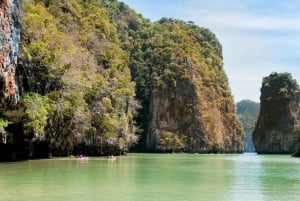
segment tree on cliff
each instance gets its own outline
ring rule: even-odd
[[[173,154],[175,151],[179,151],[179,150],[184,148],[184,146],[183,142],[181,138],[178,134],[170,132],[170,131],[163,130],[161,133],[160,142],[160,146],[167,151],[169,151],[171,150]]]
[[[261,103],[260,113],[253,134],[253,140],[257,153],[292,153],[295,149],[295,137],[296,125],[298,124],[300,112],[299,106],[300,100],[299,91],[299,87],[296,80],[292,78],[291,74],[287,73],[273,73],[263,79],[261,90],[261,95],[260,99]]]
[[[295,133],[296,137],[296,149],[294,153],[293,152],[293,156],[300,157],[300,129],[297,129]]]
[[[243,126],[243,128],[245,132],[244,145],[244,151],[247,152],[254,152],[255,150],[252,139],[252,133],[255,127],[256,122],[258,117],[260,108],[260,104],[250,100],[242,100],[236,104],[237,108],[237,113],[240,120]]]

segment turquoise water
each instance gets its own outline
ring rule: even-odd
[[[253,154],[233,155],[165,154],[129,154],[128,156],[118,157],[116,161],[109,161],[104,158],[91,158],[87,161],[80,161],[69,158],[64,158],[28,161],[12,163],[0,163],[0,201],[129,201],[198,201],[207,200],[212,201],[217,200],[224,201],[257,201],[264,200],[269,201],[300,200],[300,159],[282,155],[268,155],[264,156]]]

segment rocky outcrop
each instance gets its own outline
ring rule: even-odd
[[[143,127],[144,133],[141,140],[143,151],[157,151],[172,150],[183,151],[193,153],[232,153],[243,152],[243,132],[242,127],[235,113],[235,105],[231,93],[226,75],[223,69],[221,46],[213,33],[206,29],[202,28],[176,20],[163,18],[150,29],[160,31],[150,36],[146,27],[145,32],[141,31],[141,37],[149,36],[148,40],[144,42],[141,49],[138,53],[145,53],[142,57],[136,53],[133,55],[131,67],[133,77],[137,84],[137,96],[142,104],[144,110],[140,112],[140,123]],[[166,139],[164,133],[172,133]],[[138,60],[143,57],[142,61]]]
[[[295,132],[298,126],[300,114],[299,103],[300,103],[299,88],[296,80],[292,79],[291,75],[287,73],[273,73],[269,76],[264,78],[261,89],[261,105],[259,117],[253,134],[253,141],[257,152],[262,154],[267,153],[291,153],[295,151]]]
[[[191,153],[240,153],[244,151],[243,142],[243,134],[240,122],[239,122],[234,114],[234,106],[233,102],[228,102],[225,110],[222,106],[219,106],[220,102],[224,101],[224,97],[220,97],[216,100],[211,101],[210,89],[202,86],[196,86],[191,79],[190,82],[178,82],[176,89],[174,91],[170,90],[154,91],[150,103],[149,116],[151,127],[147,133],[147,139],[146,146],[148,150],[156,151],[161,150],[160,144],[161,136],[164,131],[169,131],[180,136],[184,145],[183,151]]]
[[[10,101],[16,102],[18,99],[18,86],[16,82],[15,75],[17,63],[17,58],[19,51],[20,29],[20,0],[4,0],[0,2],[0,24],[1,22],[0,31],[0,76],[1,80],[0,88],[2,96],[6,99]]]

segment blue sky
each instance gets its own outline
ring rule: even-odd
[[[293,78],[297,80],[299,85],[300,77],[300,46],[300,1],[296,0],[121,0],[136,11],[152,21],[156,21],[163,17],[169,17],[186,21],[191,21],[200,26],[208,28],[215,33],[221,43],[223,48],[224,66],[225,71],[229,79],[230,85],[235,102],[245,99],[250,99],[259,102],[260,93],[260,89],[263,77],[267,76],[272,72],[288,72],[292,74]]]

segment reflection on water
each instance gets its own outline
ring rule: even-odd
[[[280,201],[285,200],[300,200],[299,194],[300,180],[299,167],[300,169],[300,160],[286,155],[272,155],[264,156],[253,154],[245,154],[243,155],[235,156],[230,158],[235,165],[233,170],[229,173],[234,179],[234,184],[228,187],[228,194],[225,196],[227,200],[253,200],[257,201],[264,200]]]
[[[260,201],[264,200],[262,190],[262,186],[260,178],[262,174],[262,162],[259,157],[255,154],[247,154],[231,157],[227,159],[232,161],[234,165],[233,169],[228,171],[228,173],[233,179],[233,184],[228,187],[226,196],[223,197],[229,201],[234,200],[238,201],[239,200],[247,200]]]
[[[280,155],[262,156],[254,154],[233,155],[165,154],[131,154],[126,157],[118,157],[116,161],[109,161],[104,158],[91,158],[87,161],[78,161],[69,158],[29,161],[14,163],[0,163],[0,201],[80,201],[96,201],[100,200],[107,201],[196,201],[200,200],[219,201],[236,201],[249,200],[262,201],[300,200],[298,193],[300,186],[300,159]]]

